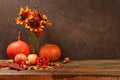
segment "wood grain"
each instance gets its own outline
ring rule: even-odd
[[[48,80],[46,79],[53,80],[70,80],[68,79],[75,80],[81,80],[79,79],[86,80],[119,80],[120,78],[120,60],[81,60],[75,61],[73,60],[72,62],[65,64],[61,67],[53,68],[55,69],[45,70],[40,70],[36,71],[34,70],[26,71],[28,70],[22,71],[18,71],[5,69],[1,68],[0,71],[0,80],[11,80],[15,78],[17,79],[15,80],[31,80],[35,79],[40,80]]]
[[[40,74],[47,75],[45,74],[50,75],[100,75],[101,77],[101,75],[105,76],[103,75],[110,76],[120,76],[120,60],[79,60],[77,61],[73,60],[72,62],[62,65],[64,66],[53,68],[55,69],[43,70],[36,70],[38,71],[33,70],[27,71],[29,70],[22,71],[10,70],[7,68],[1,68],[0,71],[0,75],[4,75],[2,74],[7,75],[34,75],[32,74],[37,75],[42,75]]]
[[[27,76],[26,75],[24,76],[23,76],[19,75],[21,76],[18,75],[16,76],[0,76],[0,80],[15,80],[13,79],[20,80],[119,80],[119,78],[117,77],[101,76],[75,76],[69,75],[70,76],[63,75],[59,75],[61,76],[57,75],[53,76],[45,75],[39,75],[31,76],[33,75],[29,76],[31,75]]]

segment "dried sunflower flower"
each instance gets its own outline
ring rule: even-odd
[[[18,17],[16,19],[16,24],[19,24],[24,25],[24,28],[28,29],[30,33],[29,34],[30,45],[31,49],[31,53],[38,53],[39,43],[40,39],[39,41],[41,35],[43,35],[44,31],[43,29],[47,26],[51,26],[51,24],[48,20],[48,17],[45,15],[40,11],[35,11],[31,10],[28,6],[24,9],[23,7],[20,7],[20,12],[19,10]],[[31,35],[31,39],[30,37]]]
[[[16,24],[26,24],[24,23],[28,22],[29,19],[33,18],[33,11],[32,13],[31,9],[28,8],[28,5],[25,10],[21,7],[20,10],[19,14],[18,12],[18,17],[16,19]]]

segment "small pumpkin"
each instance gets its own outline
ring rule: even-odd
[[[58,60],[61,55],[61,50],[59,46],[55,44],[45,44],[47,45],[43,45],[40,49],[39,56],[42,57],[46,57],[50,59],[50,61],[54,61]]]
[[[19,32],[18,39],[18,41],[12,42],[12,43],[8,45],[7,50],[7,54],[10,58],[14,59],[14,58],[16,55],[21,53],[27,56],[30,54],[30,48],[28,44],[23,41],[22,40],[22,34],[23,33]]]

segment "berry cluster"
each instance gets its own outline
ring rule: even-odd
[[[36,62],[36,66],[40,66],[44,69],[47,68],[48,64],[49,66],[50,60],[48,58],[44,57],[39,57],[38,59],[37,57],[35,64]]]

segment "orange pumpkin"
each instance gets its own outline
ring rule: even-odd
[[[14,59],[14,57],[18,54],[23,54],[27,56],[30,54],[30,48],[28,44],[22,41],[22,37],[21,32],[19,32],[18,39],[18,41],[12,42],[12,43],[8,45],[7,50],[7,54],[10,58]]]
[[[43,45],[40,49],[39,56],[42,57],[46,57],[50,59],[50,61],[54,61],[58,60],[61,55],[61,50],[59,46],[55,44],[45,44],[47,45]]]

